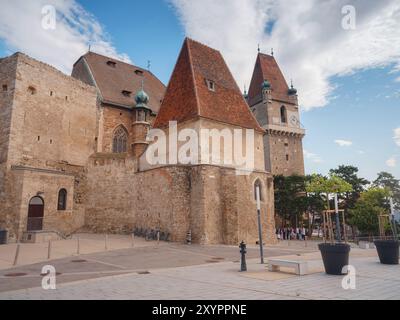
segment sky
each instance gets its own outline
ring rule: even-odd
[[[341,164],[358,166],[361,176],[373,180],[379,171],[388,171],[400,179],[400,1],[396,0],[246,0],[156,0],[140,1],[116,0],[112,2],[100,0],[0,0],[0,56],[7,56],[18,50],[52,65],[68,74],[74,62],[91,47],[92,51],[105,54],[146,68],[150,60],[150,70],[167,85],[185,35],[221,51],[239,86],[249,86],[258,46],[262,52],[270,53],[271,48],[288,82],[292,79],[298,91],[301,110],[301,121],[307,132],[304,143],[306,173],[325,173]],[[57,15],[55,29],[50,22],[51,13],[46,5],[53,6]]]

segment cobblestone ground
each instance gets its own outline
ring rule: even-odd
[[[104,300],[119,299],[175,299],[179,300],[196,299],[226,300],[233,299],[378,299],[400,299],[400,266],[379,265],[376,257],[357,257],[350,260],[356,269],[356,290],[344,290],[341,285],[343,276],[329,276],[320,272],[301,277],[288,274],[274,273],[285,278],[274,277],[265,278],[265,274],[273,274],[265,271],[265,265],[258,264],[256,260],[249,260],[249,273],[238,273],[239,264],[235,262],[226,262],[203,265],[153,270],[147,274],[134,273],[97,279],[88,280],[58,285],[56,290],[46,291],[40,288],[36,288],[0,293],[0,299],[100,299]]]

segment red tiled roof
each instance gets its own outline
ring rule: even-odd
[[[256,62],[248,94],[248,100],[250,107],[258,103],[262,100],[262,84],[264,80],[268,80],[270,82],[272,90],[272,98],[278,100],[283,101],[289,103],[293,103],[289,98],[288,92],[289,88],[287,83],[274,57],[266,54],[259,53]]]
[[[172,120],[182,122],[199,117],[207,118],[221,122],[246,128],[251,128],[263,131],[252,114],[220,52],[190,39],[186,38],[182,48],[172,75],[162,104],[154,125],[156,127],[161,127],[168,126],[168,122]],[[208,89],[207,80],[214,82],[215,86],[215,92]]]
[[[129,108],[135,105],[134,96],[141,88],[143,77],[144,79],[144,90],[150,96],[149,105],[153,112],[158,113],[165,91],[165,86],[157,77],[147,70],[135,66],[121,61],[92,52],[88,52],[77,61],[74,66],[83,58],[87,63],[93,76],[98,88],[105,103],[109,102],[113,104],[124,106]],[[130,96],[124,95],[122,91],[132,92]],[[115,63],[115,68],[107,64],[108,61]],[[142,71],[142,75],[138,74]]]

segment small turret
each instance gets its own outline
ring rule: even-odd
[[[288,91],[288,95],[290,96],[297,95],[297,89],[295,89],[293,85],[293,81],[291,79],[291,86]]]
[[[134,120],[132,125],[133,127],[133,141],[132,146],[134,157],[138,158],[144,153],[149,144],[146,140],[147,135],[150,128],[150,120],[151,109],[148,107],[149,97],[143,89],[143,83],[142,85],[142,89],[136,93],[135,100],[136,104],[133,109],[134,113]]]
[[[263,100],[269,100],[271,99],[272,87],[270,82],[269,81],[265,79],[262,84],[262,90]]]
[[[297,91],[298,93],[297,89],[295,89],[293,85],[293,81],[291,79],[291,85],[289,89],[288,90],[288,94],[290,101],[291,101],[296,105],[298,105],[298,98]]]

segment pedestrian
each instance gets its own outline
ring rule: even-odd
[[[301,229],[302,240],[305,240],[306,238],[306,229],[303,225],[302,231]]]

